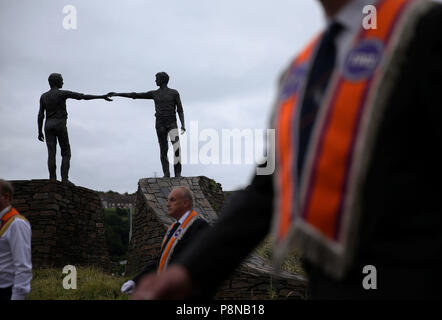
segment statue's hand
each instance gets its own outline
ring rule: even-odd
[[[181,127],[181,135],[185,133],[186,129],[183,127]]]
[[[44,137],[43,133],[39,133],[38,138],[39,141],[44,142]]]
[[[104,100],[109,101],[113,101],[113,100],[109,98],[109,95],[105,95],[107,96],[104,96]]]
[[[116,93],[114,92],[111,92],[107,93],[108,98],[110,96],[111,97],[116,95]]]

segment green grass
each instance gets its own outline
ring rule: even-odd
[[[283,261],[281,268],[283,270],[305,276],[306,274],[302,266],[302,261],[301,256],[295,249],[287,255]],[[260,256],[270,261],[272,256],[272,245],[271,241],[269,237],[265,238],[261,244],[254,251]]]
[[[307,276],[302,266],[302,262],[301,255],[294,250],[288,254],[283,261],[281,267],[282,270],[302,276]],[[272,255],[272,242],[269,236],[260,243],[255,250],[255,253],[262,257],[270,262]],[[273,286],[273,278],[271,275],[268,290],[268,295],[267,299],[272,300],[278,299],[277,293]]]
[[[122,284],[129,279],[105,273],[99,269],[88,267],[77,267],[77,289],[71,289],[67,290],[63,288],[63,278],[68,275],[62,273],[62,268],[56,269],[52,268],[38,269],[33,269],[33,279],[31,283],[31,291],[27,298],[29,300],[127,300],[128,296],[121,293],[120,289]]]
[[[106,273],[99,269],[91,267],[77,267],[77,289],[71,289],[67,290],[63,288],[63,280],[67,275],[62,273],[62,268],[42,268],[33,270],[33,279],[31,285],[31,292],[27,297],[28,300],[127,300],[128,296],[121,293],[120,289],[122,284],[130,278]],[[282,269],[291,272],[301,275],[305,275],[299,254],[295,252],[291,252],[285,259],[282,265]],[[267,237],[256,249],[256,253],[265,259],[270,260],[272,251],[271,241]],[[275,298],[272,286],[272,282],[269,285],[269,299]]]

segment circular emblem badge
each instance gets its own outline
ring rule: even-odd
[[[175,232],[174,237],[178,237],[182,231],[182,229],[181,228],[177,228],[179,229]]]
[[[301,84],[305,76],[307,71],[307,67],[305,63],[295,67],[290,70],[288,75],[285,81],[283,89],[281,95],[280,99],[283,100],[287,99],[287,98],[298,91]]]
[[[348,79],[354,81],[358,81],[371,76],[374,71],[378,65],[382,57],[383,49],[383,44],[378,40],[371,39],[369,40],[365,40],[360,43],[354,48],[350,51],[345,61],[344,68],[344,76]]]

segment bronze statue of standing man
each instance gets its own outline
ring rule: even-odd
[[[167,73],[163,72],[156,73],[156,83],[159,89],[145,92],[138,93],[134,92],[130,93],[120,93],[110,92],[107,96],[117,96],[135,99],[153,99],[155,104],[155,112],[156,122],[155,127],[157,132],[158,140],[160,147],[160,156],[164,177],[170,177],[169,164],[167,155],[168,149],[168,136],[173,146],[174,154],[174,171],[175,177],[181,177],[181,169],[180,146],[176,116],[177,112],[181,123],[181,134],[185,133],[185,126],[183,109],[178,91],[168,87],[169,77]]]
[[[38,140],[43,142],[45,138],[43,134],[43,121],[46,113],[45,131],[46,139],[46,143],[48,151],[48,160],[49,178],[56,181],[56,153],[57,139],[60,146],[62,158],[61,171],[62,182],[72,185],[68,178],[68,174],[70,166],[71,151],[69,141],[67,127],[67,119],[66,100],[69,98],[81,100],[104,99],[108,101],[113,101],[106,95],[87,95],[80,93],[64,90],[60,90],[63,86],[63,79],[61,74],[57,73],[51,73],[48,79],[50,90],[42,94],[40,100],[40,107],[38,115]]]

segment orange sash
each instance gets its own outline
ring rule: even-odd
[[[382,112],[388,92],[386,82],[394,80],[395,73],[393,59],[404,50],[402,41],[412,29],[406,27],[416,22],[423,9],[428,7],[426,1],[412,0],[380,0],[377,5],[377,29],[366,30],[361,27],[355,38],[342,70],[335,69],[314,125],[306,155],[305,165],[302,173],[296,172],[297,146],[299,131],[299,118],[307,77],[320,37],[313,40],[292,63],[283,80],[276,107],[274,122],[276,130],[276,170],[275,174],[276,204],[273,225],[276,264],[278,264],[292,244],[302,250],[307,259],[324,267],[325,271],[338,278],[343,276],[351,263],[356,230],[359,223],[358,192],[363,180],[371,143],[377,131],[377,121],[372,120],[374,116]]]
[[[197,213],[193,210],[184,221],[177,229],[167,243],[165,243],[167,239],[167,232],[163,240],[162,247],[165,245],[166,246],[162,253],[158,270],[159,274],[163,269],[167,267],[169,261],[171,256],[176,245],[191,225],[197,218]],[[173,224],[170,228],[171,229],[173,228]]]
[[[25,216],[20,215],[18,211],[13,207],[11,207],[10,211],[4,214],[2,218],[1,217],[0,230],[0,236],[2,236],[9,226],[13,221],[16,218],[20,218],[26,221],[28,220],[24,217]]]

